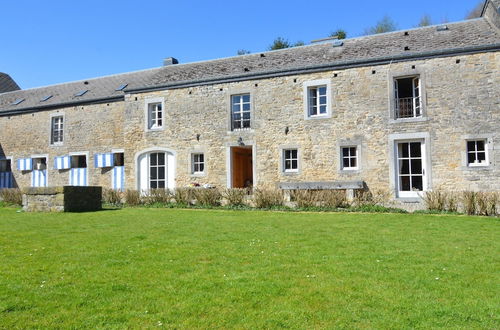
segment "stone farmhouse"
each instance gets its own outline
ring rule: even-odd
[[[389,189],[395,201],[403,203],[418,203],[422,192],[438,187],[449,190],[500,191],[500,0],[487,0],[480,18],[464,21],[341,40],[326,40],[305,46],[180,65],[175,58],[167,58],[163,67],[49,86],[23,90],[6,74],[0,74],[0,187],[15,187],[77,185],[99,185],[105,188],[141,190],[182,187],[195,183],[219,187],[346,188]]]

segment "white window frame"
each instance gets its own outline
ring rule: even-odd
[[[392,124],[396,124],[404,122],[427,121],[428,119],[427,115],[426,98],[426,87],[425,89],[426,74],[423,69],[418,67],[416,64],[414,69],[397,72],[393,72],[389,74],[388,87],[389,95],[389,122]],[[420,115],[415,117],[411,117],[399,118],[396,117],[396,97],[397,91],[396,84],[396,80],[403,79],[406,78],[418,78],[418,91],[419,97]]]
[[[414,140],[399,140],[395,142],[396,166],[396,181],[398,197],[404,198],[407,197],[419,197],[419,193],[421,193],[428,190],[427,183],[426,154],[426,150],[425,141],[422,139],[416,139]],[[420,143],[421,153],[420,157],[422,170],[423,171],[422,178],[422,191],[405,191],[401,190],[401,184],[400,177],[404,175],[399,174],[400,168],[399,162],[401,159],[408,160],[410,173],[407,175],[411,177],[413,173],[411,171],[411,160],[417,158],[413,158],[409,155],[404,158],[400,157],[399,152],[399,145],[405,143]]]
[[[155,189],[168,189],[168,157],[167,152],[163,151],[155,151],[148,153],[147,158],[148,183],[148,190]],[[152,179],[151,174],[151,170],[154,166],[158,169],[161,167],[165,168],[164,169],[164,178],[159,180],[158,171],[157,171],[157,176],[156,179]],[[163,154],[164,161],[164,165],[159,165],[158,162],[159,156],[157,159],[157,164],[155,165],[151,165],[151,155],[153,154]],[[164,188],[158,188],[158,183],[160,182],[163,181]],[[156,182],[157,187],[155,188],[151,188],[151,184],[152,182]]]
[[[49,140],[49,144],[55,146],[63,145],[65,138],[64,139],[65,125],[65,118],[64,114],[56,113],[57,114],[52,114],[50,117],[50,129]],[[61,141],[54,141],[54,132],[55,134],[54,127],[54,121],[60,118],[61,118],[61,122],[59,126],[60,126],[58,130],[61,131],[60,137]]]
[[[465,156],[467,167],[487,167],[491,164],[489,162],[488,143],[488,139],[486,138],[474,138],[470,139],[466,139],[465,142],[466,158]],[[470,163],[468,157],[470,153],[473,153],[477,155],[480,152],[485,154],[485,159],[483,162],[479,163]],[[484,151],[477,151],[477,142],[481,140],[484,144]],[[475,150],[471,152],[468,148],[469,142],[475,142]]]
[[[342,145],[340,148],[340,167],[342,171],[355,171],[359,170],[359,160],[360,162],[359,155],[359,149],[357,145]],[[344,159],[346,158],[350,159],[354,158],[356,161],[356,166],[344,166]],[[345,157],[343,152],[345,148],[349,150],[349,156]],[[350,154],[351,148],[354,148],[355,152],[354,156]]]
[[[205,174],[206,168],[206,160],[205,153],[203,152],[195,152],[191,153],[191,174],[195,176],[201,176]],[[204,166],[202,171],[196,170],[196,165],[200,165]],[[203,155],[203,161],[196,160],[196,157],[201,155],[202,157]]]
[[[145,127],[146,131],[152,131],[163,130],[165,126],[165,105],[164,98],[149,98],[145,100]],[[158,113],[162,114],[161,115],[161,125],[158,124]],[[154,119],[152,114],[155,113]],[[159,105],[160,109],[157,109]]]
[[[285,174],[299,173],[300,164],[300,160],[299,162],[300,156],[299,149],[294,147],[285,147],[281,149],[281,160],[282,172]],[[293,160],[296,160],[297,164],[297,168],[289,168],[287,169],[286,163],[289,159],[293,165]],[[287,158],[285,154],[289,151],[296,151],[297,155],[296,154],[296,158],[290,157],[292,158]]]
[[[332,116],[331,103],[331,81],[328,79],[322,79],[318,80],[308,81],[303,83],[304,115],[304,120],[329,118]],[[326,87],[326,113],[322,114],[318,113],[311,115],[310,112],[310,90],[314,89],[318,89],[321,87]],[[319,105],[317,105],[319,113]],[[318,95],[315,96],[319,99]]]
[[[248,130],[252,128],[252,98],[251,93],[240,93],[238,94],[232,94],[230,97],[230,116],[231,116],[230,120],[231,130],[234,131],[244,130]],[[243,115],[248,112],[250,118],[249,120],[249,127],[244,127],[236,128],[234,124],[235,121],[233,117],[235,113],[240,113],[240,119],[239,121],[242,126],[244,122]],[[233,105],[235,104],[233,100],[236,97],[240,97],[240,101],[241,102],[237,103],[239,108],[237,112],[233,111]],[[249,98],[249,102],[243,102],[243,96],[246,96],[247,94]],[[243,108],[245,104],[248,104],[249,110],[244,110]]]

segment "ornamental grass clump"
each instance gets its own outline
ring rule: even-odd
[[[316,190],[313,190],[305,189],[303,190],[295,190],[292,192],[292,196],[293,200],[297,203],[297,207],[301,208],[305,208],[318,206],[319,203],[321,199],[321,192]]]
[[[473,215],[476,214],[477,207],[476,206],[476,202],[477,192],[471,191],[464,191],[462,194],[462,201],[464,212],[469,215]]]
[[[244,205],[245,196],[248,194],[248,190],[243,188],[229,188],[222,191],[222,195],[227,201],[228,205],[233,206],[240,206]]]
[[[276,189],[262,189],[254,189],[254,199],[255,207],[260,208],[270,208],[278,206],[282,206],[284,202],[283,195],[283,191]]]
[[[197,188],[195,189],[194,190],[194,197],[199,205],[206,206],[219,206],[222,198],[222,195],[218,188]]]
[[[152,205],[153,204],[167,204],[171,201],[172,195],[169,189],[150,189],[145,199],[146,204]]]
[[[498,193],[494,192],[477,192],[476,195],[476,210],[477,214],[487,216],[497,216],[497,205],[499,202],[499,198]]]
[[[140,192],[137,190],[126,190],[125,193],[125,203],[128,205],[133,206],[137,206],[143,204],[143,200],[142,200]]]
[[[17,205],[21,206],[22,204],[22,193],[20,189],[16,188],[8,188],[4,189],[0,189],[0,200],[9,205]]]
[[[176,188],[174,191],[174,198],[176,203],[179,204],[185,205],[189,205],[191,204],[193,199],[194,199],[193,189],[191,188]]]
[[[103,189],[103,202],[108,204],[115,205],[121,205],[123,202],[123,192],[119,190],[109,189]]]
[[[438,189],[432,191],[428,191],[423,194],[423,199],[425,203],[428,210],[441,212],[446,210],[447,202],[447,194],[442,191]]]
[[[321,201],[323,205],[324,206],[328,208],[344,208],[349,207],[349,203],[347,199],[345,190],[324,190],[321,194]]]

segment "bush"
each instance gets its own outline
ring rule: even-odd
[[[428,210],[440,211],[444,211],[446,210],[447,202],[446,193],[438,189],[432,191],[428,191],[423,194],[423,199],[425,203]]]
[[[348,202],[345,190],[323,190],[321,196],[321,201],[325,207],[332,208],[336,208],[347,207],[349,206],[349,202]]]
[[[221,192],[216,188],[196,188],[198,189],[194,189],[194,196],[197,201],[198,205],[209,206],[219,206],[222,196]]]
[[[170,202],[172,196],[171,192],[167,189],[150,189],[145,199],[146,204],[152,205],[153,204],[166,204]]]
[[[488,200],[488,214],[493,216],[497,216],[498,214],[498,210],[500,202],[500,194],[497,192],[492,192],[491,194],[490,192],[490,197]]]
[[[492,192],[477,192],[476,195],[476,210],[477,214],[482,215],[489,216],[493,216],[497,215],[497,206],[499,199],[498,193]]]
[[[16,205],[22,206],[22,193],[20,189],[16,188],[9,188],[5,189],[0,189],[0,200],[2,200],[5,204]]]
[[[459,199],[457,195],[457,193],[451,192],[447,194],[446,209],[446,211],[451,212],[458,212],[459,204]]]
[[[103,189],[103,201],[108,204],[115,205],[121,205],[122,203],[123,198],[123,194],[121,191],[112,189]]]
[[[192,188],[176,188],[174,191],[174,198],[176,203],[180,204],[187,205],[191,204],[192,201],[194,196]]]
[[[284,202],[283,197],[283,191],[276,189],[254,189],[254,203],[257,208],[270,208],[274,206],[282,206]]]
[[[470,215],[474,215],[476,212],[476,199],[477,193],[472,191],[464,191],[462,194],[462,200],[464,211],[466,214]]]
[[[303,190],[294,190],[292,193],[292,197],[296,202],[298,207],[301,208],[305,208],[318,206],[320,199],[321,195],[320,191],[314,190],[310,190],[307,189]]]
[[[223,197],[227,199],[228,205],[233,206],[240,206],[244,205],[244,201],[246,194],[247,196],[248,191],[247,189],[239,188],[228,188],[230,189],[225,189],[222,193]]]
[[[140,192],[137,190],[126,190],[125,195],[125,202],[127,205],[134,206],[141,205],[143,202],[141,198]]]

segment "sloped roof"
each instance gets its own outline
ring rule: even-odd
[[[226,79],[242,80],[272,74],[289,74],[315,68],[322,69],[340,67],[347,64],[360,63],[364,65],[375,64],[382,59],[401,59],[415,58],[433,53],[437,56],[447,53],[456,53],[470,49],[477,51],[485,47],[496,51],[500,50],[500,31],[493,26],[484,18],[447,24],[448,30],[438,31],[437,26],[432,26],[361,37],[343,40],[343,46],[333,47],[331,43],[316,44],[280,50],[192,63],[171,65],[154,69],[116,75],[86,80],[88,84],[81,81],[0,94],[0,114],[23,109],[31,109],[75,103],[82,103],[123,97],[124,91],[114,91],[120,84],[128,84],[126,90],[133,91],[210,83]],[[90,91],[80,97],[74,97],[75,93],[86,88]],[[48,101],[40,102],[43,96],[54,95]],[[11,105],[15,100],[22,98],[26,100],[16,105]]]
[[[21,89],[20,88],[17,84],[8,74],[0,72],[0,93],[3,93],[13,91]]]

